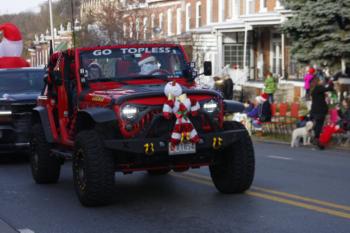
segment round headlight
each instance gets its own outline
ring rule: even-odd
[[[218,107],[218,103],[216,101],[212,100],[210,100],[210,101],[204,104],[203,107],[204,110],[209,113],[213,113]]]
[[[131,120],[135,118],[138,112],[138,111],[137,107],[131,105],[127,105],[122,108],[121,113],[122,117],[126,119]]]

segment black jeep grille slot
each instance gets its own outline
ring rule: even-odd
[[[20,141],[27,142],[30,135],[31,129],[31,116],[29,115],[22,115],[24,116],[19,116],[14,118],[14,122],[13,123],[14,127],[17,132],[17,139],[18,143]]]
[[[166,138],[170,137],[174,127],[175,126],[176,118],[173,116],[170,120],[166,119],[162,116],[162,112],[158,110],[154,110],[156,111],[151,111],[145,115],[141,121],[142,122],[141,127],[141,135],[143,135],[148,138],[161,137]],[[209,124],[207,117],[202,113],[199,113],[199,115],[195,117],[190,117],[191,121],[198,133],[202,133],[205,132],[203,128],[203,123]]]
[[[33,111],[32,110],[35,106],[35,104],[33,103],[29,104],[14,104],[11,106],[12,114],[15,115],[24,115],[29,114]]]

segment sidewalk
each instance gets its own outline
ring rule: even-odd
[[[269,143],[277,144],[288,145],[290,148],[290,142],[282,139],[272,139],[271,137],[267,137],[261,136],[252,135],[252,140],[256,142]],[[343,150],[350,151],[350,144],[343,146],[332,145],[326,148],[326,149],[330,149]],[[312,145],[308,146],[300,146],[303,147],[315,147]]]
[[[6,223],[2,220],[0,218],[0,232],[3,233],[18,233],[18,231],[13,228]]]

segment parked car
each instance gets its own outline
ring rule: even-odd
[[[36,100],[43,88],[44,84],[43,77],[44,79],[44,68],[17,68],[13,69],[0,69],[0,154],[20,151],[29,149],[29,138],[31,130],[31,113],[33,108],[36,104]]]

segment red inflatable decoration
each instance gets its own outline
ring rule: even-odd
[[[0,36],[0,68],[12,68],[29,67],[30,65],[26,60],[20,57],[22,53],[23,47],[23,43],[21,34],[18,28],[13,24],[9,23],[5,23],[0,25],[0,32],[2,35],[2,39]]]

